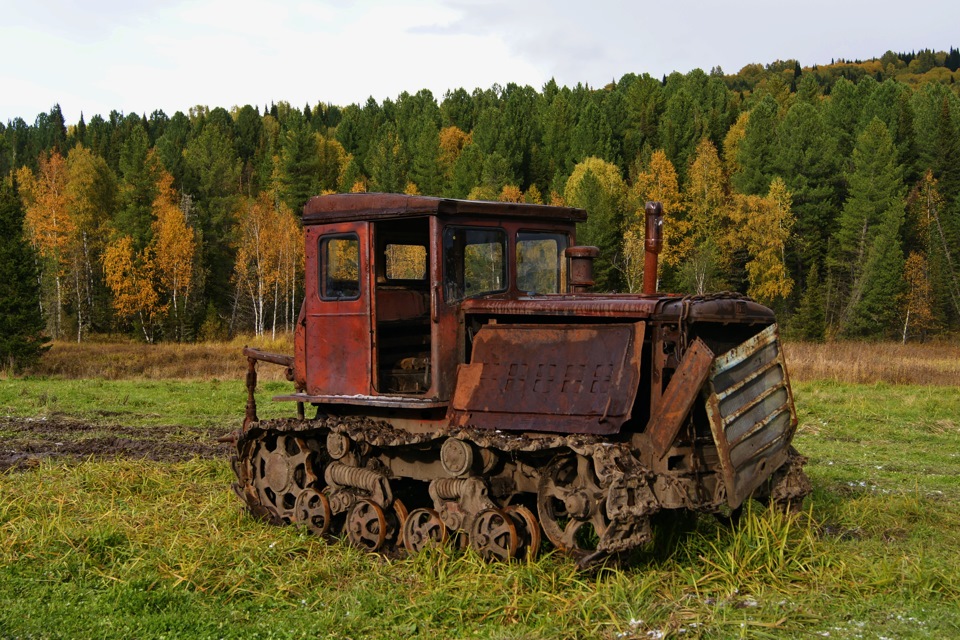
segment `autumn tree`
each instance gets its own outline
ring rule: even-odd
[[[763,303],[769,305],[790,295],[793,289],[793,281],[786,268],[786,247],[794,221],[791,211],[791,196],[781,178],[775,178],[772,182],[768,193],[765,197],[736,195],[733,216],[734,228],[741,230],[738,235],[749,257],[745,266],[748,279],[748,294]]]
[[[250,300],[255,333],[262,336],[267,326],[267,315],[272,312],[272,331],[275,335],[279,319],[290,329],[297,314],[296,293],[302,278],[303,251],[302,246],[302,232],[296,219],[286,205],[275,206],[275,201],[271,194],[264,192],[255,200],[247,201],[244,213],[239,219],[236,234],[238,241],[237,258],[233,276],[237,290]]]
[[[70,257],[72,274],[71,281],[72,295],[77,324],[78,341],[88,330],[102,330],[107,327],[109,301],[103,273],[102,256],[110,230],[111,219],[118,206],[118,187],[116,177],[103,158],[96,155],[81,144],[71,149],[67,158],[68,183],[67,190],[71,218],[75,221],[76,231],[75,242],[71,243]]]
[[[152,247],[147,247],[139,252],[135,250],[134,241],[131,236],[122,236],[107,246],[103,258],[107,284],[113,293],[113,303],[117,316],[124,320],[131,321],[138,327],[147,343],[153,343],[162,317],[166,310],[166,305],[161,303],[155,280],[155,267]]]
[[[927,259],[921,253],[911,252],[904,265],[904,286],[905,292],[901,303],[902,307],[903,325],[901,336],[901,341],[905,344],[911,335],[918,335],[923,339],[928,332],[935,327],[932,302],[933,298],[928,271]]]
[[[48,156],[42,155],[38,162],[39,167],[36,176],[27,166],[18,170],[17,179],[26,208],[25,225],[30,242],[42,260],[41,279],[47,291],[43,297],[48,319],[48,333],[55,339],[60,338],[63,332],[63,315],[66,291],[65,283],[70,265],[70,255],[75,238],[76,225],[70,214],[70,199],[67,190],[68,178],[65,159],[55,151]]]
[[[930,283],[932,296],[931,303],[937,326],[946,326],[960,318],[960,239],[956,224],[949,214],[938,188],[939,183],[931,171],[927,171],[909,194],[907,210],[915,250],[926,258],[925,273]]]
[[[157,186],[158,194],[153,204],[153,215],[151,249],[158,293],[167,299],[166,304],[173,314],[173,338],[178,341],[185,339],[185,313],[192,288],[197,246],[194,231],[187,224],[184,212],[179,208],[180,196],[172,186],[173,176],[163,171]]]
[[[633,214],[627,218],[622,251],[617,264],[629,292],[636,292],[642,288],[644,260],[645,215],[644,206],[647,201],[662,202],[664,219],[663,232],[663,248],[661,252],[661,261],[665,266],[676,267],[679,261],[676,245],[679,239],[687,235],[687,223],[684,214],[684,206],[678,184],[677,173],[662,148],[651,153],[648,162],[638,162],[635,179],[630,192]]]
[[[688,171],[688,180],[683,193],[684,208],[686,216],[685,224],[680,225],[684,235],[678,237],[673,246],[681,276],[680,287],[701,294],[708,290],[722,285],[726,279],[724,271],[733,263],[734,244],[729,225],[730,205],[725,175],[716,148],[709,139],[703,138],[697,146],[693,160]]]

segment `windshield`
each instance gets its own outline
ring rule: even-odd
[[[443,241],[444,263],[445,297],[449,302],[473,296],[504,291],[507,283],[506,262],[506,233],[501,229],[456,227],[449,227],[444,230]]]
[[[517,289],[527,293],[557,293],[564,290],[566,274],[563,253],[567,246],[567,236],[563,234],[540,232],[518,232],[517,237]]]

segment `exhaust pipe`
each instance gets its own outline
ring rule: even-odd
[[[647,202],[645,206],[646,217],[645,222],[645,251],[644,272],[643,295],[655,295],[657,291],[658,271],[658,255],[662,248],[662,231],[663,219],[662,204],[658,202]]]

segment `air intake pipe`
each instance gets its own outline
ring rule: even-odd
[[[645,253],[643,294],[648,295],[657,294],[658,268],[658,256],[662,248],[662,231],[663,219],[662,204],[658,202],[647,202],[645,206]]]
[[[593,273],[593,262],[599,255],[599,248],[591,246],[573,246],[565,249],[565,255],[569,261],[568,284],[568,292],[573,293],[587,293],[594,284]]]

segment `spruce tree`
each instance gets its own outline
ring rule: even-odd
[[[813,263],[807,277],[806,288],[791,322],[791,333],[797,338],[810,341],[821,342],[825,336],[826,324],[824,290],[823,285],[820,280],[818,267]]]
[[[835,331],[844,334],[866,335],[879,331],[885,319],[877,308],[885,303],[895,310],[894,287],[878,282],[889,275],[877,272],[882,269],[895,269],[899,261],[900,267],[896,277],[899,281],[903,258],[899,243],[905,202],[900,166],[896,163],[896,149],[887,128],[879,118],[874,118],[859,137],[853,155],[855,170],[849,177],[850,193],[841,213],[828,262],[833,289],[831,293],[833,312],[831,323]]]
[[[0,185],[0,228],[5,230],[0,236],[0,368],[10,368],[16,373],[36,362],[47,348],[47,338],[43,335],[44,323],[40,309],[40,290],[33,253],[23,233],[24,212],[14,186],[6,179]]]

